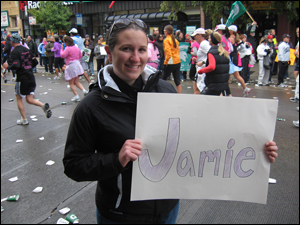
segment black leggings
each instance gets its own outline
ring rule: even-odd
[[[166,79],[170,76],[171,72],[172,72],[174,80],[176,86],[179,86],[180,84],[180,69],[181,63],[177,64],[169,65],[167,65],[164,70],[164,72],[162,76],[163,81],[164,80],[168,80]]]
[[[192,64],[189,72],[189,77],[192,81],[196,81],[196,77],[195,79],[196,73],[196,64]]]
[[[209,88],[208,87],[205,91],[205,95],[215,95],[219,96],[221,94],[224,96],[229,96],[231,94],[230,89],[231,88],[228,88],[224,90],[212,90]]]

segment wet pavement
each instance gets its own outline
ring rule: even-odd
[[[97,182],[75,182],[64,175],[62,161],[66,137],[71,117],[74,110],[78,103],[70,102],[73,95],[71,91],[67,89],[67,83],[63,80],[53,80],[54,75],[47,75],[39,72],[45,71],[40,67],[35,75],[37,85],[35,96],[43,102],[49,102],[53,115],[48,120],[41,108],[24,103],[26,115],[29,121],[29,126],[18,126],[15,121],[20,118],[14,94],[14,83],[9,80],[6,84],[1,79],[1,199],[13,195],[20,195],[19,201],[10,202],[6,201],[0,203],[4,210],[1,214],[1,224],[13,223],[47,224],[56,223],[59,218],[67,218],[57,211],[67,206],[79,218],[79,222],[85,224],[96,223],[95,192]],[[299,128],[294,127],[292,120],[299,120],[299,113],[296,108],[300,103],[292,103],[289,98],[295,96],[291,86],[295,86],[295,79],[293,73],[294,66],[289,66],[289,73],[288,88],[266,87],[257,87],[253,82],[248,85],[252,90],[247,98],[261,98],[272,99],[276,96],[279,101],[278,118],[282,118],[286,121],[277,121],[274,139],[278,146],[279,157],[271,167],[270,177],[276,179],[278,183],[269,185],[267,205],[230,201],[202,200],[181,200],[177,223],[285,223],[299,223]],[[243,88],[234,81],[230,86],[233,97],[243,97]],[[192,82],[188,80],[182,83],[183,93],[188,94],[193,94]],[[258,64],[251,71],[251,80],[255,81],[258,76]],[[42,192],[38,193],[31,192],[37,187],[43,187]],[[83,78],[81,82],[87,90],[89,84]],[[9,179],[17,176],[18,180],[13,183]],[[45,165],[50,160],[54,161],[54,165]],[[30,117],[35,114],[37,121],[33,121]],[[83,99],[83,93],[79,90],[79,96]],[[273,80],[277,82],[277,76],[273,76]],[[16,140],[24,140],[18,144]],[[168,81],[174,85],[173,80]],[[9,99],[15,100],[9,103]],[[45,140],[39,140],[42,136]],[[67,102],[66,106],[61,104]],[[10,73],[7,78],[11,78]]]

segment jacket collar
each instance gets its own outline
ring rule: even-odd
[[[113,69],[113,67],[111,63],[100,70],[98,74],[98,84],[101,90],[105,85],[105,87],[109,87],[119,92],[121,92],[118,86],[115,82],[110,75],[112,73]],[[154,68],[150,66],[146,65],[141,75],[144,86],[144,88],[146,84],[150,75],[158,71]],[[103,81],[105,82],[101,82],[101,80]]]

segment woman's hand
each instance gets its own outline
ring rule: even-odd
[[[127,140],[126,140],[121,149],[119,153],[119,160],[122,166],[125,167],[129,161],[133,161],[137,160],[141,153],[142,148],[141,141],[136,139],[131,140],[129,139]]]
[[[203,62],[199,62],[195,64],[198,66],[201,67],[203,64]]]
[[[8,66],[8,63],[6,61],[3,65],[3,66],[6,70]]]
[[[278,153],[276,152],[278,149],[278,148],[275,142],[274,141],[270,141],[270,142],[265,143],[265,147],[264,148],[269,158],[271,163],[275,162],[275,158],[279,157],[278,156]]]

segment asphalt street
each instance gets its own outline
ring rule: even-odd
[[[38,71],[35,75],[37,85],[34,97],[40,99],[43,103],[49,102],[53,115],[48,120],[41,108],[24,103],[27,117],[29,121],[29,126],[21,126],[16,124],[16,120],[21,118],[17,107],[14,92],[14,83],[9,80],[6,84],[1,79],[1,199],[14,195],[20,195],[19,201],[2,201],[1,206],[5,209],[1,213],[1,223],[6,224],[55,224],[59,218],[66,218],[66,215],[59,214],[60,209],[67,207],[71,209],[70,213],[74,213],[82,224],[96,224],[95,194],[96,182],[76,182],[68,178],[64,173],[62,161],[67,132],[72,114],[78,103],[70,102],[73,95],[71,91],[67,89],[67,83],[63,80],[53,80],[54,75],[44,74],[42,67],[38,67]],[[296,108],[300,105],[289,100],[294,96],[293,87],[296,82],[293,74],[294,66],[289,66],[289,78],[287,82],[288,88],[279,88],[272,86],[257,87],[253,82],[248,85],[252,90],[247,98],[263,98],[268,99],[279,98],[278,117],[286,121],[277,121],[274,139],[279,148],[278,152],[279,156],[271,167],[270,177],[276,179],[276,184],[269,184],[267,205],[232,201],[204,200],[180,200],[180,206],[177,224],[192,223],[190,224],[204,223],[223,224],[232,223],[236,224],[253,223],[299,224],[299,128],[294,127],[292,120],[299,120],[299,113]],[[230,86],[232,93],[234,97],[243,97],[242,88],[234,80]],[[192,94],[192,81],[182,81],[183,93]],[[258,63],[251,70],[251,78],[254,82],[258,76]],[[31,192],[37,187],[44,187],[40,193]],[[83,78],[81,82],[87,90],[89,84]],[[50,160],[54,161],[54,165],[45,165]],[[8,179],[18,177],[17,181],[12,182]],[[83,93],[79,91],[79,97],[84,98]],[[273,76],[273,80],[277,81],[277,76]],[[16,140],[24,140],[18,144]],[[6,78],[11,79],[11,73]],[[29,116],[35,116],[35,121]],[[174,85],[173,80],[168,81]],[[63,106],[62,102],[68,103]],[[187,108],[187,113],[191,113]]]

